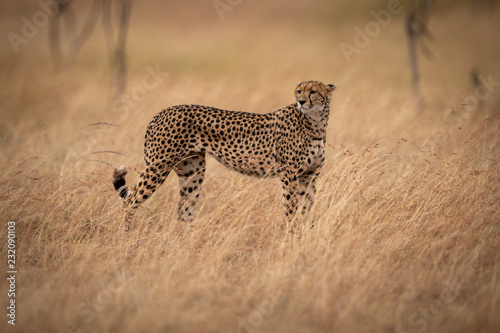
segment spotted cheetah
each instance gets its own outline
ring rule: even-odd
[[[296,102],[271,113],[263,114],[222,110],[217,108],[197,105],[182,105],[170,107],[157,114],[147,127],[144,150],[146,167],[140,175],[140,179],[133,189],[128,188],[125,183],[126,170],[123,166],[115,170],[113,176],[113,186],[123,200],[129,221],[136,208],[156,191],[172,170],[178,175],[180,184],[180,200],[178,204],[178,220],[185,222],[192,222],[194,208],[199,197],[202,184],[204,180],[207,152],[222,164],[245,175],[264,177],[279,176],[283,191],[282,200],[288,225],[294,218],[296,212],[301,208],[303,214],[310,210],[316,189],[315,183],[325,159],[325,139],[330,110],[331,95],[337,85],[324,83],[317,81],[298,82],[295,92]]]

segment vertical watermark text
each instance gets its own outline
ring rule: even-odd
[[[17,273],[16,266],[16,223],[13,221],[9,221],[7,225],[7,229],[8,234],[7,241],[8,242],[7,247],[8,251],[7,256],[7,268],[8,294],[9,302],[7,307],[7,311],[8,323],[15,326],[16,318],[16,277]]]

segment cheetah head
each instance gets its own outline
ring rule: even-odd
[[[298,109],[310,117],[314,120],[319,121],[323,120],[323,111],[330,102],[331,100],[331,95],[337,86],[336,84],[327,84],[317,81],[306,81],[302,82],[299,82],[295,91]]]

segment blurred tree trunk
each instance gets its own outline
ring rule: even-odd
[[[112,94],[112,98],[116,98],[122,94],[126,86],[126,74],[127,70],[126,65],[126,57],[125,48],[128,26],[130,18],[131,6],[131,0],[120,0],[116,1],[116,11],[118,14],[118,34],[115,40],[112,23],[112,0],[103,0],[103,14],[102,21],[104,34],[106,39],[111,75],[115,77],[115,82]]]
[[[62,2],[54,1],[54,15],[49,24],[49,43],[52,60],[57,67],[64,62],[64,58],[60,40],[61,40],[61,21],[64,21],[66,34],[68,38],[74,38],[76,35],[76,20],[75,15],[70,5],[71,5],[72,0]]]
[[[420,88],[420,79],[418,67],[418,42],[421,41],[420,48],[426,57],[430,58],[432,55],[425,43],[425,38],[430,37],[430,33],[427,27],[433,5],[435,0],[414,0],[407,2],[407,13],[405,23],[406,32],[409,44],[409,50],[410,68],[412,76],[412,89],[415,97],[418,110],[422,110],[425,106],[425,102],[422,96]]]
[[[82,48],[89,40],[94,30],[96,24],[102,11],[102,26],[106,41],[108,54],[111,80],[110,98],[116,98],[125,91],[127,69],[125,48],[131,11],[131,0],[94,0],[88,13],[80,33],[77,33],[76,22],[76,17],[71,6],[73,0],[55,2],[56,7],[54,17],[50,20],[49,35],[49,44],[53,63],[58,67],[76,58],[79,52]],[[65,30],[68,41],[69,40],[67,53],[62,51],[61,35],[62,28],[60,23],[63,19],[65,23]],[[115,35],[113,31],[113,26],[115,22],[118,27],[118,31],[115,42]],[[113,21],[113,9],[117,18]]]
[[[69,53],[70,57],[75,58],[84,44],[89,40],[94,30],[95,25],[100,15],[101,8],[101,4],[102,0],[94,0],[91,6],[91,8],[87,16],[84,24],[81,31],[73,40],[70,45]]]

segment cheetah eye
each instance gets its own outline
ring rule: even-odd
[[[299,88],[297,91],[297,94],[301,94],[301,90]]]
[[[315,90],[311,90],[310,94],[314,94],[318,91]]]

